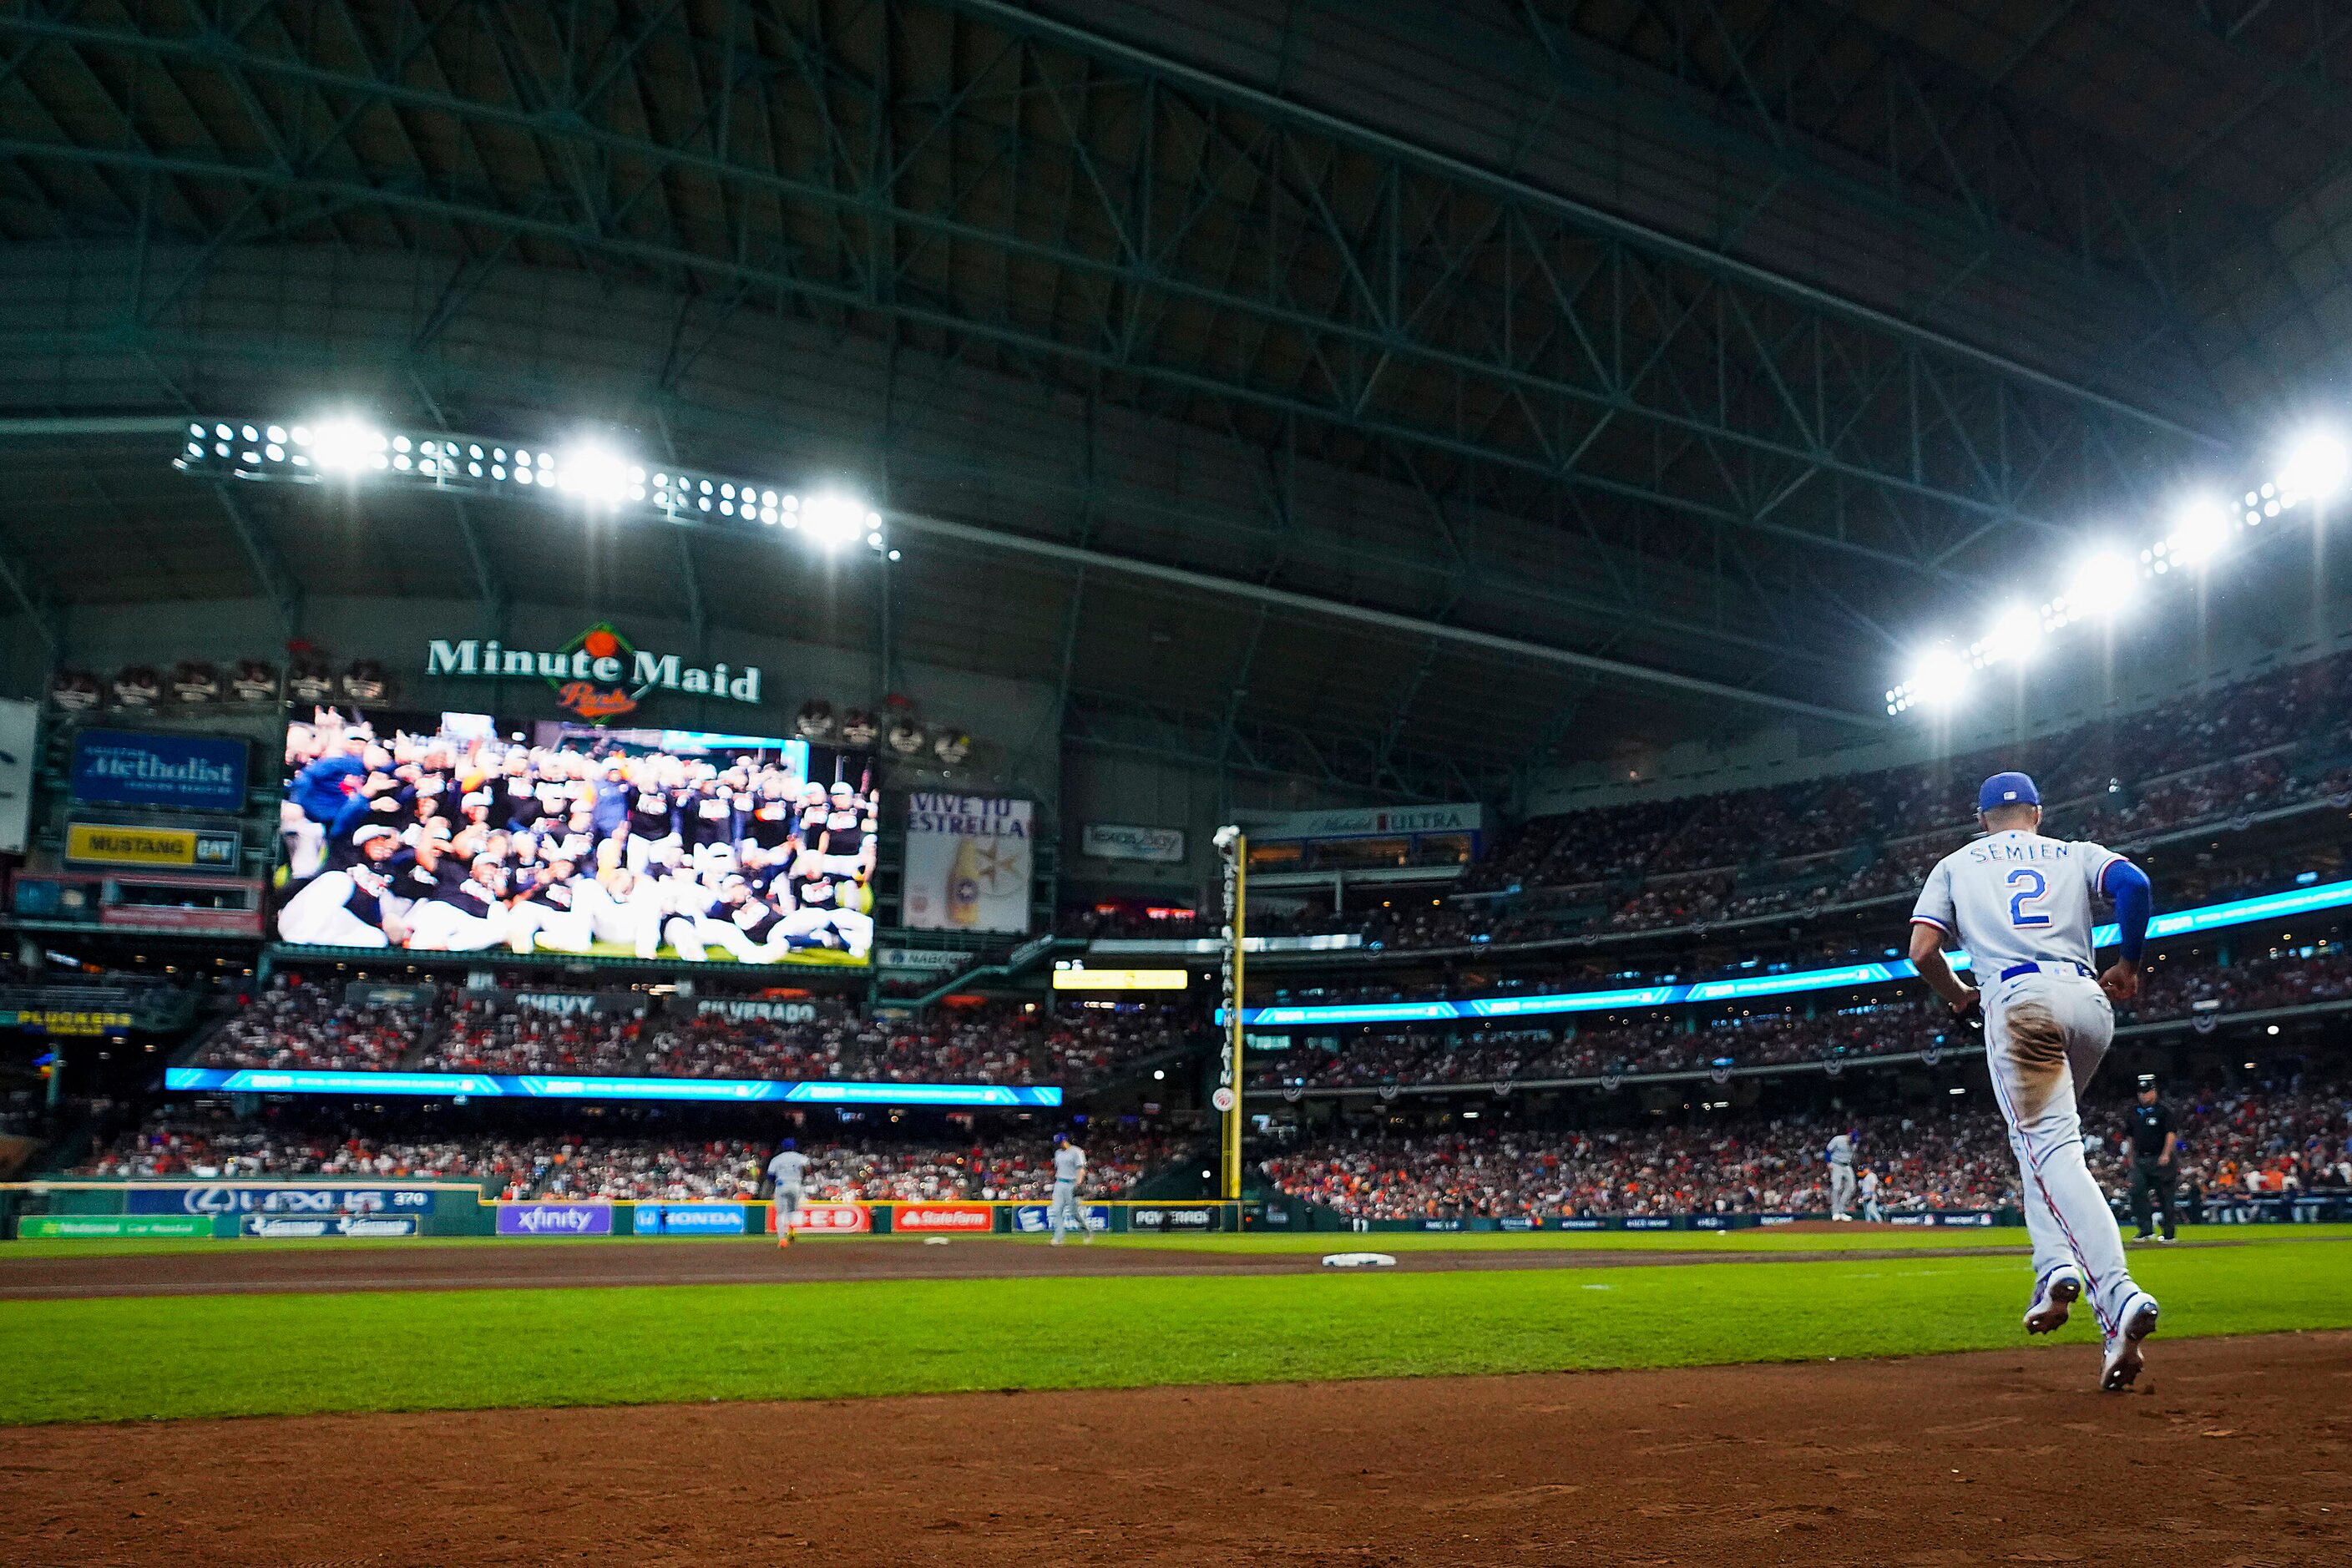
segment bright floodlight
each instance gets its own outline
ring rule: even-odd
[[[2290,505],[2305,500],[2326,501],[2343,488],[2352,459],[2342,441],[2323,431],[2306,434],[2289,450],[2278,481],[2283,499]]]
[[[1938,648],[1925,656],[1912,672],[1906,683],[1917,702],[1933,707],[1948,706],[1965,694],[1971,676],[1966,661],[1949,648]]]
[[[2128,562],[2114,552],[2103,552],[2091,555],[2078,564],[2066,590],[2067,607],[2077,616],[2113,617],[2129,604],[2135,591],[2137,576]]]
[[[353,419],[331,419],[319,425],[312,435],[313,459],[321,470],[331,472],[355,472],[375,465],[377,455],[384,449],[387,441],[383,434]]]
[[[806,498],[800,510],[800,525],[822,546],[828,549],[842,547],[862,533],[879,528],[879,516],[854,498],[834,491]]]
[[[2230,516],[2211,498],[2198,498],[2183,504],[2174,517],[2174,530],[2168,541],[2171,558],[2183,565],[2199,566],[2207,563],[2226,547],[2230,535]]]
[[[626,459],[599,443],[586,442],[566,449],[562,455],[557,471],[560,488],[596,506],[615,506],[628,495],[630,467]]]
[[[2031,607],[2017,604],[2007,608],[1998,617],[1983,642],[1985,656],[1991,661],[2027,662],[2039,647],[2043,633],[2041,618]]]

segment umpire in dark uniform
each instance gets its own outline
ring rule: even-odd
[[[2178,1172],[2176,1157],[2178,1136],[2168,1110],[2159,1101],[2155,1076],[2143,1074],[2138,1079],[2137,1101],[2128,1113],[2129,1135],[2133,1147],[2130,1203],[2137,1227],[2136,1241],[2156,1239],[2156,1226],[2149,1211],[2153,1201],[2156,1219],[2160,1220],[2162,1243],[2176,1241],[2174,1208]]]

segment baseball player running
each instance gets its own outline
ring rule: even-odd
[[[2129,1388],[2143,1364],[2142,1343],[2158,1327],[2158,1304],[2132,1280],[2116,1222],[2084,1157],[2077,1097],[2099,1067],[2114,1031],[2113,1004],[2135,996],[2153,895],[2146,873],[2101,845],[2042,837],[2038,791],[2025,773],[2007,771],[1984,781],[1977,805],[1986,835],[1945,858],[1931,870],[1912,917],[1910,959],[1931,988],[1962,1016],[1981,1005],[1991,1079],[2021,1171],[2024,1210],[2033,1247],[2035,1283],[2024,1321],[2029,1334],[2054,1331],[2086,1290],[2105,1339],[2100,1386],[2110,1391]],[[2094,974],[2093,896],[2113,898],[2120,931],[2121,959],[2104,973]],[[1948,937],[1967,949],[1979,986],[1959,981],[1943,953]]]
[[[1884,1223],[1884,1212],[1880,1198],[1881,1178],[1874,1169],[1864,1168],[1858,1176],[1858,1189],[1861,1199],[1863,1220],[1867,1223],[1877,1224]]]
[[[1077,1188],[1084,1177],[1087,1163],[1084,1150],[1064,1134],[1055,1134],[1053,1162],[1055,1175],[1049,1214],[1053,1228],[1052,1246],[1063,1246],[1066,1226],[1075,1226],[1089,1247],[1094,1238],[1076,1197]]]
[[[771,1181],[775,1226],[780,1247],[790,1245],[793,1226],[803,1201],[806,1171],[811,1162],[808,1156],[797,1151],[795,1139],[786,1138],[781,1141],[777,1152],[768,1163],[767,1173]]]

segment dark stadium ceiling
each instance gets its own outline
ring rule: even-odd
[[[2182,476],[2233,478],[2336,363],[2347,298],[2336,229],[2352,118],[2352,7],[2288,3],[1691,0],[1350,5],[1220,0],[1146,3],[19,4],[0,18],[1,593],[61,637],[75,606],[261,595],[299,629],[310,602],[373,594],[477,597],[490,622],[520,599],[768,627],[788,604],[799,634],[863,647],[885,635],[880,604],[740,537],[597,537],[553,510],[399,498],[327,513],[310,493],[205,485],[173,473],[156,416],[199,411],[289,417],[334,403],[401,421],[550,441],[594,424],[656,458],[851,480],[900,522],[888,655],[1055,682],[1070,740],[1414,796],[1485,790],[1533,764],[1794,721],[1824,742],[1870,732],[1905,637],[1931,616],[1978,613],[1990,574],[2063,552],[2090,519],[2153,509]]]

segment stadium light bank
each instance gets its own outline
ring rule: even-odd
[[[794,533],[823,552],[838,553],[857,546],[894,563],[901,553],[888,542],[880,515],[857,498],[835,489],[803,495],[724,474],[642,463],[597,438],[586,437],[562,446],[532,446],[459,434],[389,431],[353,416],[335,416],[307,423],[280,424],[226,419],[191,420],[174,466],[186,472],[234,479],[315,483],[391,483],[446,492],[566,505],[612,516],[634,513],[676,523],[740,523]]]
[[[1884,694],[1890,717],[1916,708],[1945,710],[1966,699],[1978,671],[2001,665],[2023,666],[2033,661],[2053,635],[2080,621],[2111,623],[2129,611],[2143,591],[2168,578],[2200,576],[2229,553],[2242,535],[2307,505],[2315,508],[2340,493],[2352,468],[2352,454],[2338,435],[2310,428],[2286,447],[2275,477],[2245,492],[2236,503],[2209,490],[2186,494],[2175,501],[2164,532],[2132,553],[2114,544],[2094,546],[2073,563],[2062,593],[2045,601],[2011,600],[1998,610],[1984,635],[1965,645],[1945,638],[1917,652],[1905,679]]]

